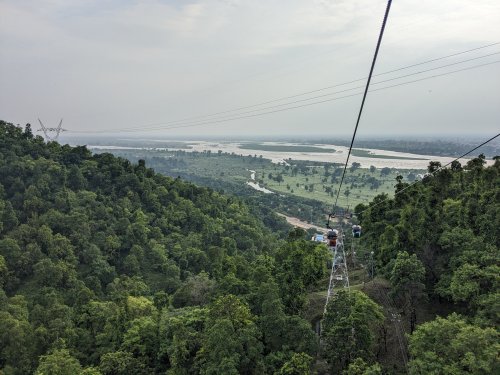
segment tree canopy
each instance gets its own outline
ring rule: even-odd
[[[311,324],[300,316],[308,288],[326,274],[326,248],[295,238],[286,240],[269,229],[269,224],[277,220],[270,211],[263,217],[256,217],[242,201],[184,181],[157,174],[142,160],[135,164],[107,153],[93,154],[84,146],[72,147],[44,140],[30,131],[2,121],[0,127],[0,370],[7,374],[144,374],[157,373],[180,374],[272,374],[284,368],[294,368],[316,352],[316,342]],[[301,272],[291,272],[298,266]]]

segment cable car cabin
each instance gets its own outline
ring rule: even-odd
[[[352,233],[353,237],[358,238],[361,236],[361,226],[357,225],[353,225],[352,228]]]
[[[327,240],[328,246],[333,247],[337,246],[338,231],[333,229],[331,230],[329,230],[327,234]]]

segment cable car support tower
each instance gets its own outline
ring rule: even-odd
[[[349,291],[350,291],[349,277],[348,273],[347,262],[344,246],[344,238],[343,223],[344,216],[339,217],[340,227],[339,237],[336,246],[330,248],[332,253],[332,264],[326,300],[324,311],[325,315],[330,298],[334,296],[335,288],[341,286]]]

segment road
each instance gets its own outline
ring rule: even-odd
[[[306,230],[309,229],[313,228],[317,230],[318,230],[318,226],[310,224],[299,219],[294,217],[287,216],[283,214],[279,213],[276,214],[286,219],[287,222],[295,227],[298,227]]]

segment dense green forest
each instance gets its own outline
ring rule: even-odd
[[[410,186],[398,178],[394,200],[381,195],[368,204],[356,206],[356,211],[364,230],[364,244],[374,252],[379,274],[390,280],[392,285],[392,295],[409,327],[409,350],[411,358],[409,369],[411,374],[488,374],[499,373],[500,338],[498,328],[500,324],[500,188],[500,158],[496,156],[494,165],[485,168],[485,157],[481,155],[462,166],[458,161],[453,162],[450,169],[440,169],[440,163],[431,162],[428,169],[434,176],[428,176],[420,183]],[[432,305],[439,315],[451,315],[417,326],[422,320],[420,307],[425,303]]]
[[[272,209],[277,212],[323,227],[335,199],[343,169],[343,164],[288,159],[286,163],[274,163],[262,156],[208,151],[200,152],[196,151],[151,149],[146,147],[142,149],[110,149],[109,152],[134,162],[142,159],[158,173],[187,180],[199,185],[209,187],[217,191],[238,196],[253,210]],[[342,205],[352,207],[361,202],[369,201],[382,192],[393,195],[395,176],[402,175],[406,181],[414,181],[419,174],[423,174],[426,170],[409,170],[384,167],[360,168],[360,163],[351,163],[342,192]],[[275,194],[264,194],[246,184],[250,181],[273,192]]]
[[[108,154],[93,155],[84,147],[62,146],[33,136],[30,127],[23,129],[3,122],[0,127],[0,275],[0,367],[4,374],[162,374],[270,374],[311,360],[317,349],[317,340],[309,322],[299,316],[307,290],[326,275],[327,248],[292,236],[288,242],[279,230],[284,224],[277,218],[268,217],[265,224],[250,214],[248,207],[238,200],[180,180],[156,174],[141,161],[136,165]]]
[[[24,128],[0,121],[0,375],[133,374],[278,374],[282,375],[333,374],[359,375],[404,373],[421,374],[498,374],[500,302],[499,285],[500,197],[500,160],[486,168],[482,157],[472,160],[463,168],[457,163],[390,199],[383,194],[368,205],[358,205],[356,211],[364,231],[360,244],[375,252],[377,277],[390,283],[389,295],[408,327],[408,342],[409,364],[389,365],[385,358],[391,349],[386,326],[392,322],[369,283],[336,292],[328,305],[321,326],[321,341],[315,333],[317,320],[310,317],[322,314],[331,256],[326,246],[305,240],[305,232],[290,230],[271,210],[253,209],[237,198],[153,172],[142,159],[135,163],[106,153],[93,155],[85,146],[69,147],[34,136],[29,125]],[[315,314],[310,314],[312,295],[321,296]],[[396,184],[396,193],[408,186],[400,177]],[[429,305],[441,318],[429,313]],[[430,172],[438,166],[431,162]]]

